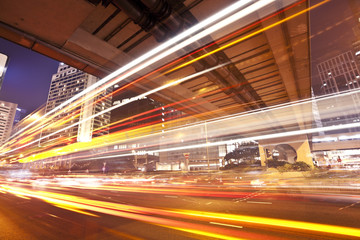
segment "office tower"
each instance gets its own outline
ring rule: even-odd
[[[4,54],[0,53],[0,90],[1,88],[4,77],[7,67],[8,61],[8,56],[7,56]]]
[[[108,134],[108,129],[103,129],[106,125],[110,123],[110,112],[105,113],[94,118],[88,119],[93,115],[98,113],[106,109],[111,106],[111,97],[100,99],[111,92],[107,91],[104,91],[92,99],[86,101],[74,107],[71,111],[59,112],[53,120],[52,118],[52,122],[58,122],[56,127],[53,127],[43,130],[41,137],[44,138],[41,142],[42,144],[52,140],[62,140],[67,139],[67,143],[76,141],[81,142],[86,142],[91,141],[92,137]],[[78,94],[96,82],[99,79],[89,74],[67,65],[63,63],[60,63],[56,74],[53,74],[47,101],[46,106],[46,114],[65,101]],[[61,119],[65,120],[60,124]],[[59,130],[66,128],[65,130],[59,131]],[[102,129],[101,131],[97,131],[98,129]]]
[[[6,142],[6,141],[10,136],[12,129],[14,119],[16,112],[17,104],[3,101],[0,101],[0,145],[1,145]]]
[[[326,94],[337,94],[344,91],[348,91],[360,88],[360,73],[355,59],[356,55],[351,51],[348,51],[331,58],[318,64],[317,67],[321,82],[321,89]],[[318,105],[323,126],[330,126],[336,124],[342,124],[351,123],[359,121],[360,105],[360,95],[357,93],[346,98],[346,102],[340,101],[339,98],[334,98]],[[333,109],[339,109],[342,107],[344,110],[340,113],[334,113],[331,115]],[[344,132],[346,130],[334,131],[330,133]],[[347,131],[357,131],[360,129],[348,129]],[[325,120],[324,118],[325,112],[329,113]]]

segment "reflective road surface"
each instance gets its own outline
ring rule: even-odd
[[[0,183],[0,239],[357,239],[360,235],[360,208],[359,183],[357,179],[342,179],[338,180],[320,179],[310,181],[281,179],[263,180],[252,177],[216,176],[205,175],[198,176],[140,176],[136,177],[76,176],[29,179],[2,179]]]

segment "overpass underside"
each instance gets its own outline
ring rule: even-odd
[[[173,59],[184,56],[209,44],[211,45],[144,79],[131,87],[139,93],[153,89],[171,80],[190,75],[220,64],[225,65],[209,73],[202,74],[171,88],[152,94],[153,98],[166,103],[179,101],[197,96],[196,100],[189,100],[186,104],[193,103],[185,111],[193,114],[210,113],[204,118],[256,109],[310,97],[308,11],[293,17],[292,16],[308,8],[308,1],[295,1],[289,5],[289,1],[274,1],[273,3],[244,17],[220,31],[211,34],[174,53]],[[2,11],[0,18],[0,36],[25,47],[99,77],[103,77],[181,32],[210,16],[217,11],[236,1],[227,1],[197,0],[191,1],[133,1],[132,11],[139,11],[137,15],[128,10],[129,6],[120,1],[111,1],[107,5],[100,1],[72,0],[60,1],[19,1],[3,0],[0,4]],[[173,68],[205,54],[210,55],[169,73],[165,73]],[[140,13],[154,23],[146,25],[143,20],[135,22]],[[165,5],[162,11],[147,5],[157,3]],[[151,70],[159,68],[164,62],[155,66]]]
[[[243,12],[243,16],[233,22],[178,49],[163,59],[130,76],[124,81],[114,86],[113,101],[120,99],[122,90],[142,94],[158,88],[158,91],[149,93],[150,98],[172,106],[197,119],[206,120],[265,108],[281,104],[293,102],[311,97],[308,1],[292,1],[278,0],[252,11],[248,11],[261,1],[249,1],[237,11]],[[29,0],[2,0],[0,4],[0,36],[10,41],[99,77],[104,77],[123,66],[208,18],[220,10],[238,1],[190,0],[184,1],[162,0],[143,0],[131,1],[111,0],[107,1],[95,0],[67,0],[61,1]],[[307,117],[312,108],[290,110],[286,113],[296,120],[284,125],[273,113],[269,112],[263,116],[272,132],[301,129],[311,126],[311,120]],[[178,83],[167,88],[160,87],[181,79]],[[219,22],[215,22],[204,29],[209,29]]]

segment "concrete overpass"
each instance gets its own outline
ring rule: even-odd
[[[15,43],[99,77],[103,77],[180,32],[236,1],[192,0],[177,1],[173,0],[68,0],[58,1],[36,0],[1,0],[0,5],[0,36]],[[161,81],[148,79],[132,89],[140,93],[156,87],[171,79],[192,74],[221,63],[231,63],[210,73],[204,74],[171,88],[155,93],[150,97],[165,103],[177,102],[186,99],[191,99],[203,91],[218,90],[213,94],[198,98],[177,106],[192,105],[184,110],[191,114],[206,114],[201,116],[205,119],[262,108],[311,97],[311,89],[309,51],[309,30],[308,13],[306,12],[272,27],[268,27],[308,8],[308,1],[293,1],[295,5],[289,9],[289,1],[279,0],[266,8],[262,9],[235,23],[243,29],[230,38],[242,38],[249,34],[257,33],[250,37],[177,71],[161,76]],[[192,50],[199,49],[204,44],[218,40],[219,36],[214,34],[190,46]],[[300,112],[291,112],[297,120],[296,128],[303,129],[306,123]],[[204,54],[216,48],[224,46],[229,40],[215,44],[194,56]],[[276,123],[276,117],[268,113],[267,118],[273,118],[272,130],[276,132],[285,130]],[[231,29],[230,33],[237,29]],[[186,53],[182,52],[178,57]]]

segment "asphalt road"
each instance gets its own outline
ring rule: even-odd
[[[308,239],[357,239],[360,235],[360,197],[358,191],[342,192],[325,189],[307,189],[291,187],[284,189],[275,188],[234,186],[196,184],[133,182],[121,183],[80,180],[59,179],[55,182],[44,180],[20,182],[11,182],[4,180],[0,182],[0,239],[143,239]]]

